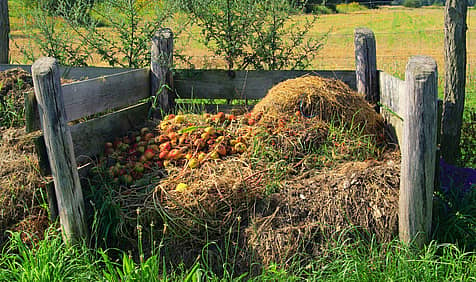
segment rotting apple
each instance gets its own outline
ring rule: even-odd
[[[140,162],[137,162],[134,167],[134,171],[135,171],[139,173],[143,173],[145,168],[144,169],[144,164]]]
[[[161,143],[163,144],[159,145],[160,151],[170,151],[172,146],[171,147],[171,143],[169,142],[165,142],[167,143]]]
[[[168,159],[176,160],[182,158],[183,156],[182,152],[178,149],[172,149],[167,156]]]
[[[146,149],[144,152],[144,155],[147,160],[151,160],[155,155],[155,154],[154,150],[150,149]]]
[[[159,155],[159,159],[167,159],[167,157],[169,153],[169,151],[166,151],[164,150],[160,152]]]
[[[199,167],[200,163],[200,161],[196,158],[191,158],[188,163],[188,166],[193,169],[194,168],[195,168]]]
[[[146,127],[140,129],[140,134],[141,136],[145,136],[145,134],[150,132],[150,129]]]
[[[227,152],[226,147],[222,144],[218,144],[215,146],[215,150],[219,153],[218,154],[222,156],[226,156]]]
[[[184,192],[188,190],[189,186],[187,184],[183,183],[178,183],[175,190],[178,192]]]

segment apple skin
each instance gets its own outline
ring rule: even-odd
[[[149,128],[145,127],[143,128],[141,128],[140,133],[140,135],[145,136],[145,134],[149,133],[150,132]]]
[[[183,155],[180,150],[176,149],[173,149],[168,153],[167,158],[169,159],[176,160],[182,158]]]
[[[159,159],[163,159],[161,160],[167,159],[167,157],[169,153],[169,151],[161,151],[159,154]]]
[[[154,151],[151,149],[146,149],[144,152],[144,156],[147,160],[151,160],[155,155]]]
[[[219,145],[215,146],[215,150],[217,151],[220,156],[225,156],[227,155],[227,151],[225,146],[221,144],[217,144]]]
[[[217,151],[213,151],[210,153],[210,157],[213,159],[219,159],[220,157],[219,153]]]
[[[170,151],[172,146],[171,147],[171,143],[169,142],[165,142],[167,143],[161,143],[163,144],[159,145],[160,151]]]
[[[144,165],[142,163],[138,162],[139,163],[136,163],[134,167],[134,171],[139,173],[143,173],[145,168],[144,169]]]
[[[196,158],[191,158],[189,161],[188,166],[193,169],[194,168],[196,168],[200,166],[200,161]]]
[[[149,132],[144,135],[144,140],[146,141],[153,140],[155,136],[154,135],[153,133]]]

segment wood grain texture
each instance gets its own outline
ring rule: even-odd
[[[9,19],[8,0],[0,0],[0,64],[7,64],[9,61],[9,42],[10,26]]]
[[[447,0],[445,7],[445,18],[444,22],[445,30],[445,38],[444,42],[445,50],[444,56],[445,60],[445,86],[443,108],[441,143],[441,154],[447,163],[455,164],[460,154],[459,145],[461,137],[461,128],[462,124],[465,98],[466,66],[467,61],[466,46],[466,35],[467,27],[466,23],[467,11],[467,1],[461,0]]]
[[[69,127],[66,122],[66,116],[63,97],[61,89],[58,62],[53,58],[48,58],[44,57],[37,60],[32,66],[32,74],[36,97],[38,104],[39,113],[50,165],[54,181],[60,219],[64,235],[66,240],[73,243],[78,242],[88,237],[88,231],[86,223],[83,197],[73,148],[73,144]]]
[[[131,129],[142,125],[147,118],[149,106],[148,103],[141,103],[113,113],[81,123],[75,125],[71,127],[71,132],[74,145],[74,149],[78,164],[79,163],[85,163],[90,161],[90,160],[104,151],[104,144],[109,141],[113,141],[114,137],[122,137]]]
[[[40,122],[37,103],[34,91],[30,91],[24,94],[25,112],[25,118],[26,132],[29,133],[40,129]]]
[[[406,68],[406,90],[403,99],[404,118],[401,151],[402,158],[401,171],[399,209],[399,235],[401,240],[407,243],[412,242],[421,247],[427,242],[431,229],[433,194],[435,175],[436,152],[437,106],[437,68],[436,63],[432,58],[423,56],[415,56],[410,59]]]
[[[102,76],[116,74],[132,70],[135,69],[127,68],[121,68],[99,67],[75,67],[59,66],[60,72],[62,78],[77,80],[83,80],[95,78]],[[6,64],[0,64],[0,71],[3,71],[14,68],[21,68],[29,72],[31,71],[31,65]]]
[[[278,83],[288,79],[296,78],[305,75],[318,75],[323,77],[339,79],[348,84],[351,88],[355,89],[355,71],[315,71],[311,70],[295,71],[235,71],[235,78],[230,78],[227,70],[175,70],[174,85],[179,98],[216,99],[260,99],[264,97],[270,88]]]
[[[401,104],[403,96],[405,95],[405,91],[406,87],[405,81],[399,79],[387,73],[380,71],[379,74],[380,102],[382,105],[380,108],[380,112],[386,121],[389,125],[394,134],[395,140],[398,144],[401,144],[402,137],[403,121],[403,108]]]
[[[365,95],[366,100],[373,104],[377,103],[379,101],[378,80],[376,61],[376,45],[374,33],[369,28],[356,28],[354,34],[355,57],[356,71],[356,81],[357,91]]]
[[[174,106],[175,93],[172,91],[173,87],[173,79],[171,69],[173,62],[173,32],[167,28],[157,31],[152,39],[151,58],[151,74],[150,78],[151,92],[151,96],[157,96],[156,105],[158,109],[154,116],[159,116],[160,110],[166,113],[170,112]]]
[[[62,87],[64,98],[67,117],[67,122],[112,109],[127,106],[136,103],[140,100],[149,97],[150,93],[149,82],[149,69],[139,69],[116,74],[110,75],[88,80],[66,84]]]
[[[45,184],[48,198],[49,209],[50,219],[52,222],[56,220],[57,219],[59,214],[56,195],[55,190],[54,181],[50,181]],[[87,185],[87,179],[89,175],[91,169],[94,165],[93,163],[89,163],[82,166],[78,167],[78,172],[82,185]]]

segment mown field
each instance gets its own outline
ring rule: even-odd
[[[321,239],[316,235],[301,233],[309,222],[303,221],[304,226],[294,226],[283,233],[303,239],[297,243],[298,252],[282,264],[272,261],[262,268],[259,252],[250,257],[244,269],[240,262],[242,234],[247,220],[236,217],[223,238],[209,240],[193,246],[195,253],[182,248],[180,254],[175,247],[187,240],[187,234],[173,234],[174,220],[199,223],[201,219],[184,217],[155,222],[155,227],[163,237],[154,237],[145,231],[154,228],[154,221],[150,222],[145,210],[136,210],[134,206],[124,207],[112,196],[137,197],[143,192],[122,186],[115,192],[116,184],[108,178],[94,179],[90,183],[99,194],[87,199],[95,201],[92,240],[78,246],[69,246],[63,242],[57,225],[51,223],[47,232],[43,233],[48,222],[47,200],[41,185],[32,148],[22,137],[22,123],[18,121],[0,129],[0,153],[5,157],[0,162],[0,179],[12,193],[0,193],[0,202],[16,208],[13,214],[24,217],[19,220],[0,254],[0,281],[239,281],[249,279],[255,281],[379,281],[383,280],[424,281],[474,281],[476,277],[476,190],[463,194],[459,192],[461,187],[453,187],[452,193],[435,192],[434,229],[430,243],[419,251],[394,239],[383,243],[377,242],[376,235],[358,231],[356,226],[337,231],[323,243],[317,255],[306,257],[310,244],[308,238]],[[439,90],[442,96],[444,70],[443,57],[443,7],[432,7],[413,9],[398,7],[383,7],[379,9],[358,11],[353,13],[322,15],[308,36],[317,37],[328,34],[325,44],[309,68],[328,70],[354,69],[353,31],[356,27],[365,26],[371,28],[376,34],[378,68],[403,79],[408,57],[419,54],[432,56],[438,63],[440,85]],[[288,147],[273,147],[275,139],[253,140],[255,148],[251,153],[252,164],[266,163],[250,176],[256,185],[266,186],[266,196],[292,184],[293,180],[301,181],[305,179],[302,191],[306,191],[306,184],[318,190],[308,169],[326,173],[325,168],[312,167],[323,157],[326,163],[342,164],[347,161],[366,165],[381,162],[396,169],[392,158],[381,160],[370,139],[361,132],[336,126],[319,149],[300,148],[308,155],[301,159],[283,158],[289,152]],[[474,135],[476,99],[476,11],[473,7],[468,14],[468,70],[464,140],[463,165],[472,166],[475,162]],[[197,26],[192,26],[176,39],[177,49],[191,57],[196,68],[225,68],[224,60],[213,55],[200,40],[200,32]],[[23,27],[21,0],[14,0],[10,2],[12,33],[12,63],[30,63],[19,50],[28,40],[27,31]],[[265,209],[259,230],[278,217],[284,222],[294,222],[290,215],[278,213],[279,205],[277,210]],[[312,202],[308,193],[294,192],[294,203]],[[116,248],[125,235],[129,236],[124,244],[129,251]],[[297,168],[308,174],[300,179],[287,174],[296,174]],[[125,219],[117,215],[127,214],[132,229],[126,231]],[[94,56],[89,65],[108,66]],[[372,180],[376,186],[384,184],[383,175]],[[192,257],[192,261],[176,264],[178,258]],[[309,15],[295,15],[292,20],[300,22]],[[89,246],[115,246],[106,250]],[[8,112],[14,120],[16,116],[12,107]],[[6,243],[4,234],[0,234],[0,244]],[[268,235],[270,243],[282,244]],[[18,97],[26,90],[18,86]],[[7,216],[7,208],[1,208],[1,214]],[[177,177],[170,182],[185,181]],[[18,233],[28,229],[32,234]],[[205,173],[195,178],[209,177]],[[358,168],[351,174],[359,174]],[[340,178],[330,175],[328,179]],[[119,234],[111,235],[117,229]],[[285,210],[286,202],[281,208]]]
[[[364,26],[372,29],[376,35],[377,47],[377,62],[378,68],[385,71],[403,78],[406,64],[410,56],[417,55],[427,55],[433,57],[438,63],[440,82],[444,75],[444,60],[443,56],[444,46],[444,7],[428,7],[416,9],[389,6],[370,10],[364,10],[346,14],[335,14],[321,15],[315,26],[311,30],[308,36],[318,38],[327,33],[328,34],[325,44],[312,63],[310,68],[328,70],[354,69],[353,32],[355,28]],[[181,38],[176,39],[176,45],[184,54],[192,57],[192,61],[197,68],[224,68],[224,62],[222,58],[215,57],[204,45],[200,40],[200,31],[196,26],[192,26],[183,33]],[[467,102],[468,106],[476,106],[475,90],[476,76],[476,9],[470,8],[468,13],[467,52],[468,95]],[[12,13],[12,61],[16,63],[27,63],[18,48],[27,40],[26,32],[23,28],[22,10],[20,1],[10,1]],[[99,61],[94,57],[90,65],[107,66],[107,63]],[[298,15],[293,19],[301,23],[310,16]],[[173,22],[169,24],[173,29],[175,24]],[[440,93],[444,86],[440,83]]]

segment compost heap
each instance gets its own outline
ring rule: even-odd
[[[33,90],[31,74],[19,68],[8,70],[0,73],[0,108],[1,112],[0,121],[4,126],[0,128],[0,204],[1,208],[0,225],[0,247],[4,243],[8,235],[7,230],[26,231],[29,235],[22,233],[22,240],[27,241],[36,241],[42,238],[44,233],[49,224],[48,212],[42,205],[46,200],[46,193],[44,187],[44,178],[39,174],[37,156],[34,149],[34,139],[39,133],[26,134],[22,119],[13,117],[22,116],[24,108],[24,94]]]
[[[133,180],[143,175],[143,164],[138,175],[137,163],[121,165],[121,160],[109,168],[104,167],[114,178],[119,188],[101,192],[101,198],[115,199],[112,205],[121,208],[116,210],[116,223],[107,214],[110,225],[114,225],[121,239],[129,238],[129,246],[137,241],[138,223],[141,233],[153,234],[141,238],[164,238],[163,248],[169,248],[171,257],[193,263],[207,242],[216,242],[206,249],[222,249],[232,241],[237,252],[235,257],[244,264],[258,257],[265,265],[272,262],[286,263],[298,254],[310,257],[319,254],[323,244],[351,227],[374,234],[378,241],[387,241],[395,236],[397,228],[397,210],[399,171],[398,152],[389,152],[383,147],[385,130],[383,120],[362,97],[340,81],[311,76],[307,76],[282,82],[271,89],[266,97],[249,113],[242,116],[227,115],[223,113],[198,115],[190,114],[169,115],[151,132],[146,128],[107,145],[105,149],[112,153],[100,162],[112,164],[110,160],[117,153],[123,159],[132,153],[134,162],[144,161],[150,184],[143,184],[143,179]],[[123,177],[127,170],[133,170],[134,177]],[[139,145],[130,143],[131,139],[141,140]],[[125,139],[129,142],[127,146],[120,145]],[[347,237],[357,236],[350,231]]]
[[[358,94],[354,91],[346,84],[339,80],[322,78],[322,77],[309,75],[289,80],[282,82],[270,89],[266,96],[254,107],[253,112],[256,113],[260,112],[264,114],[263,121],[272,121],[284,116],[292,115],[297,112],[308,118],[316,117],[321,121],[328,123],[340,123],[349,126],[360,126],[366,134],[381,135],[384,133],[383,120],[380,116],[365,100],[362,95]]]

